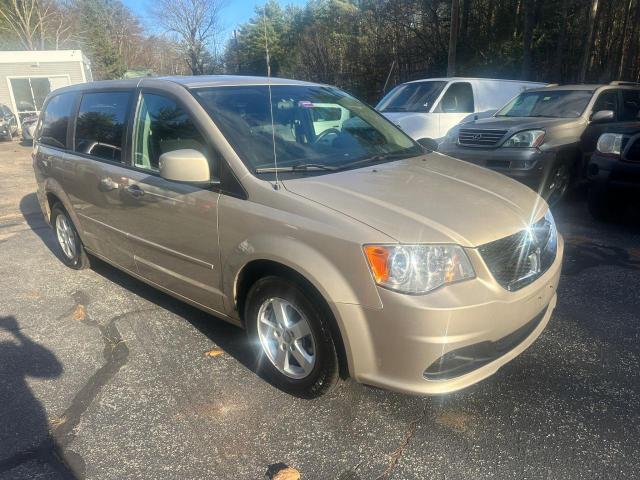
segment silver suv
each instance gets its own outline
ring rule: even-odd
[[[258,370],[279,388],[302,397],[319,396],[348,374],[361,382],[415,394],[443,393],[466,387],[488,376],[531,345],[547,325],[555,305],[564,244],[546,204],[531,190],[501,175],[439,154],[429,153],[374,110],[335,87],[287,80],[244,77],[181,77],[92,83],[58,89],[47,98],[36,133],[33,154],[40,204],[55,231],[65,264],[75,269],[86,268],[94,255],[163,291],[248,331],[259,357]]]

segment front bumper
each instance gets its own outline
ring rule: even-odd
[[[598,187],[610,187],[624,189],[640,190],[640,163],[623,161],[618,158],[606,156],[594,153],[587,168],[587,177],[590,183]]]
[[[557,154],[552,150],[542,151],[536,148],[496,148],[490,149],[484,148],[464,147],[452,142],[443,142],[439,149],[440,153],[488,168],[508,176],[528,186],[537,192],[541,191],[548,171],[554,164]],[[515,168],[526,165],[526,168]]]
[[[334,304],[346,330],[346,341],[352,375],[357,381],[409,394],[444,394],[470,386],[488,377],[531,345],[546,327],[556,304],[556,291],[559,279],[563,254],[563,239],[559,237],[556,259],[550,268],[533,283],[515,292],[509,292],[496,283],[476,250],[469,248],[468,253],[478,276],[473,280],[451,285],[426,295],[416,296],[404,295],[380,288],[379,291],[383,306],[380,310],[367,309],[351,304]],[[475,364],[457,370],[449,360],[461,353],[468,357],[470,351],[478,352]]]

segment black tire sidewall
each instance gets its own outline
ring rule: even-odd
[[[259,280],[250,288],[245,305],[244,316],[247,331],[251,340],[256,345],[257,363],[256,370],[278,388],[293,395],[304,398],[313,398],[321,395],[330,389],[338,379],[338,361],[335,346],[329,329],[322,319],[323,309],[312,297],[293,283],[280,277],[270,276]],[[311,374],[302,379],[293,379],[281,373],[271,362],[263,351],[259,339],[257,330],[258,312],[262,304],[268,299],[275,297],[282,298],[294,304],[306,317],[309,322],[316,346],[316,363]]]
[[[84,249],[78,233],[74,224],[68,213],[59,203],[53,206],[51,213],[51,224],[54,230],[55,240],[57,246],[60,252],[60,257],[64,264],[72,268],[77,269],[83,268],[83,261]],[[72,229],[73,234],[75,238],[76,250],[75,255],[73,259],[68,258],[59,244],[57,236],[56,224],[57,216],[64,215]]]

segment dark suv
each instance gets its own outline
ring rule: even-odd
[[[602,134],[598,139],[596,150],[592,156],[587,169],[587,173],[589,184],[588,202],[590,213],[596,218],[602,220],[613,220],[621,216],[627,206],[634,201],[638,203],[637,197],[640,192],[640,121],[631,124],[621,125],[607,133]]]
[[[613,82],[607,85],[577,85],[549,86],[522,92],[493,116],[458,125],[450,131],[439,149],[442,153],[493,169],[521,181],[540,193],[551,205],[561,199],[574,179],[585,174],[586,167],[600,135],[611,128],[626,122],[636,122],[640,108],[640,85],[623,82]]]

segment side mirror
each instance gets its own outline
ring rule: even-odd
[[[591,118],[591,122],[596,123],[603,123],[613,121],[615,120],[615,112],[611,110],[602,110],[596,112],[592,114]]]
[[[430,152],[437,151],[439,146],[437,141],[433,139],[429,138],[422,138],[417,140],[417,144],[418,143],[426,150]]]
[[[160,176],[165,179],[170,181],[203,185],[210,185],[217,182],[211,181],[209,163],[204,154],[197,150],[193,149],[181,149],[163,153],[159,159],[159,164]]]

